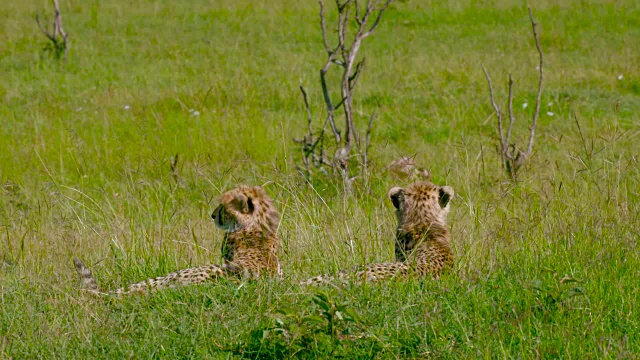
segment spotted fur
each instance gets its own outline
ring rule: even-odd
[[[450,235],[446,225],[446,218],[449,211],[449,203],[454,194],[453,188],[446,186],[438,186],[426,181],[414,183],[405,189],[398,187],[391,188],[388,195],[396,210],[398,225],[396,229],[395,254],[396,262],[368,264],[352,272],[342,271],[336,276],[322,275],[303,281],[301,285],[308,285],[333,282],[337,280],[353,280],[359,282],[372,282],[397,277],[404,277],[414,274],[418,276],[430,276],[438,277],[440,273],[453,265],[454,256],[450,246]]]
[[[111,294],[120,295],[182,285],[189,285],[209,282],[224,276],[255,278],[263,274],[282,276],[277,254],[280,242],[277,232],[279,217],[271,199],[261,187],[240,186],[223,194],[220,199],[220,205],[214,210],[212,217],[217,227],[225,231],[222,249],[223,265],[215,264],[180,270],[163,276],[145,280],[108,293],[103,292],[98,286],[89,268],[79,259],[74,260],[75,265],[84,289],[96,294]]]

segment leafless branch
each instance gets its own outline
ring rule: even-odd
[[[503,153],[511,160],[513,160],[513,156],[508,153],[508,147],[510,142],[512,130],[513,125],[515,121],[515,117],[513,111],[513,79],[510,73],[509,75],[508,90],[508,105],[509,125],[507,131],[506,137],[503,141]]]
[[[68,35],[64,30],[62,24],[62,18],[61,13],[59,7],[58,0],[52,0],[53,5],[54,9],[54,17],[53,30],[50,34],[41,23],[40,20],[40,16],[38,12],[36,12],[35,19],[37,24],[39,28],[47,38],[51,41],[53,50],[59,58],[61,54],[65,60],[66,59],[69,46],[68,45]]]
[[[366,8],[362,0],[335,0],[338,18],[334,28],[337,32],[337,43],[332,46],[332,30],[328,29],[326,17],[324,0],[319,0],[320,10],[320,25],[322,33],[324,47],[327,53],[327,59],[320,71],[320,79],[323,97],[327,111],[327,116],[322,127],[321,138],[328,123],[329,124],[337,145],[331,164],[332,168],[340,172],[348,186],[354,180],[349,171],[349,163],[354,157],[351,152],[356,146],[363,167],[368,166],[368,149],[374,116],[370,119],[365,137],[365,146],[361,147],[360,138],[356,130],[353,106],[353,95],[360,76],[364,70],[366,64],[364,59],[358,61],[358,53],[363,39],[370,35],[376,30],[384,12],[393,0],[385,0],[381,6],[381,0],[366,0]],[[311,116],[306,92],[301,88],[307,112],[307,121],[310,133],[301,140],[295,140],[303,145],[305,157],[311,157],[315,163],[322,165],[328,162],[324,156],[323,142],[319,140],[314,141],[311,123]],[[340,100],[334,105],[329,88],[327,75],[334,64],[343,71],[340,82]],[[344,127],[339,127],[336,123],[336,115],[339,111],[344,113]],[[358,26],[353,26],[354,21]]]
[[[484,73],[489,87],[490,99],[492,105],[496,114],[498,121],[498,131],[500,140],[503,150],[504,148],[503,124],[502,113],[498,105],[495,100],[494,92],[491,79],[489,74],[483,64],[481,66]]]
[[[334,108],[328,89],[326,79],[326,73],[330,64],[328,61],[324,68],[320,70],[320,74],[322,90],[324,99],[327,109],[327,120],[330,124],[333,133],[337,144],[342,140],[340,131],[336,127],[334,116]]]
[[[349,6],[350,0],[348,0],[343,4],[338,6],[339,11],[338,32],[339,42],[338,46],[336,50],[340,50],[344,59],[346,56],[345,41],[346,43],[346,34],[348,26],[349,16]],[[339,1],[335,1],[338,3],[339,5]]]
[[[55,16],[55,20],[54,36],[62,35],[63,41],[65,43],[67,39],[67,35],[64,30],[62,24],[62,17],[59,8],[58,0],[51,0],[53,1]]]
[[[40,15],[38,11],[36,11],[35,19],[38,26],[43,34],[53,42],[57,42],[56,41],[55,37],[46,30],[42,25],[40,21]]]
[[[364,58],[359,62],[357,63],[353,74],[349,79],[349,85],[351,94],[352,94],[360,74],[364,70],[365,64],[365,58]]]
[[[515,178],[519,169],[525,162],[532,153],[536,127],[539,116],[541,102],[543,82],[543,55],[537,31],[537,24],[534,19],[530,6],[528,9],[537,50],[539,54],[539,64],[538,68],[539,72],[538,89],[535,109],[531,125],[529,129],[529,137],[526,151],[519,150],[514,143],[511,143],[511,138],[513,126],[515,122],[515,117],[513,109],[513,77],[509,73],[508,90],[508,109],[509,123],[505,137],[503,130],[503,116],[500,109],[495,100],[491,79],[486,69],[482,66],[489,88],[489,92],[490,100],[498,119],[498,131],[500,139],[500,149],[502,164],[507,173],[513,178]]]
[[[536,45],[539,55],[539,63],[538,67],[539,71],[538,90],[537,94],[535,111],[533,115],[532,123],[530,129],[529,141],[527,147],[526,156],[529,156],[531,154],[533,147],[536,126],[539,115],[540,109],[542,92],[543,84],[543,54],[538,35],[537,30],[537,24],[534,19],[532,11],[530,7],[528,7],[529,16],[532,26],[532,30]]]
[[[379,24],[383,14],[388,7],[392,1],[393,0],[387,0],[381,8],[377,10],[378,14],[374,23],[371,27],[367,32],[363,34],[363,38],[367,37],[373,33],[376,29]]]
[[[305,90],[303,86],[301,84],[300,89],[302,94],[305,107],[307,114],[308,125],[309,139],[310,142],[313,142],[313,140],[312,117],[308,100],[306,91]]]
[[[326,51],[330,54],[332,53],[331,49],[329,45],[327,32],[325,19],[324,10],[324,2],[323,0],[319,0],[320,9],[321,29],[322,30],[323,40]]]

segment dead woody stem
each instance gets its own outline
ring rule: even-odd
[[[356,0],[335,1],[338,13],[336,45],[332,46],[325,13],[325,5],[323,0],[319,0],[320,12],[320,25],[322,32],[324,46],[327,53],[327,59],[324,65],[320,70],[320,81],[324,100],[327,112],[327,116],[321,129],[321,134],[315,141],[309,120],[309,134],[301,141],[306,159],[304,160],[307,176],[311,176],[311,170],[308,166],[310,157],[318,164],[330,164],[333,169],[340,172],[348,188],[353,180],[349,171],[349,161],[353,147],[357,148],[358,153],[362,167],[366,168],[368,162],[367,155],[369,144],[371,129],[375,116],[371,116],[364,139],[364,144],[361,143],[355,124],[353,105],[353,94],[360,75],[364,69],[365,60],[356,61],[363,40],[372,34],[377,28],[385,11],[393,0],[368,0],[365,5]],[[342,74],[340,84],[340,100],[337,104],[333,103],[327,78],[327,74],[334,65],[342,69]],[[329,125],[337,146],[333,159],[328,161],[317,143],[322,141],[327,125]],[[342,131],[336,122],[336,113],[341,107],[344,113],[344,126]],[[306,93],[301,87],[307,113],[308,119],[312,118]],[[350,29],[355,29],[355,34],[349,34]],[[350,44],[347,39],[353,39]]]
[[[500,152],[503,166],[508,175],[512,178],[516,177],[519,170],[532,153],[535,135],[535,131],[539,115],[541,102],[543,83],[543,54],[537,31],[537,24],[533,16],[531,8],[528,8],[529,16],[532,26],[532,30],[539,56],[539,63],[538,68],[539,72],[538,87],[535,109],[529,131],[529,137],[526,149],[525,151],[518,149],[515,143],[511,143],[511,138],[513,126],[515,122],[515,118],[513,110],[513,79],[511,74],[509,74],[508,87],[508,108],[509,124],[505,133],[503,125],[504,121],[502,111],[496,101],[491,78],[486,68],[482,66],[488,84],[489,90],[490,100],[497,117],[498,134],[500,139]]]
[[[47,38],[51,41],[53,49],[57,57],[62,57],[66,59],[68,51],[68,35],[64,30],[62,24],[62,18],[58,2],[58,0],[52,0],[53,5],[54,9],[54,16],[53,31],[49,32],[41,23],[39,13],[36,12],[35,19],[40,29]]]

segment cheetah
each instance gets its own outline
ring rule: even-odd
[[[89,268],[80,259],[73,259],[82,283],[82,287],[92,293],[100,295],[114,295],[118,296],[133,293],[144,293],[151,289],[157,289],[182,285],[200,284],[222,277],[234,277],[256,278],[263,274],[283,276],[277,255],[280,242],[277,232],[280,219],[271,199],[261,187],[240,186],[223,194],[220,199],[220,204],[211,215],[217,227],[225,231],[224,241],[222,247],[223,265],[214,264],[180,270],[167,275],[150,279],[137,283],[106,293],[99,288]]]
[[[326,283],[330,283],[336,279],[341,280],[360,282],[372,282],[397,277],[405,277],[412,275],[423,277],[429,275],[438,278],[441,272],[451,267],[454,261],[454,257],[450,244],[450,235],[446,225],[446,218],[450,208],[449,203],[454,194],[454,190],[448,186],[438,186],[426,181],[421,181],[412,184],[405,189],[398,187],[394,187],[388,192],[388,196],[395,207],[398,224],[396,229],[395,250],[396,262],[367,264],[354,272],[342,271],[336,276],[322,275],[303,281],[300,285],[310,285]]]

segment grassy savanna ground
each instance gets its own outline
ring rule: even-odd
[[[310,95],[317,127],[324,115],[317,73],[325,58],[318,26],[316,1],[61,1],[65,30],[70,34],[71,48],[67,62],[57,62],[41,50],[47,42],[32,19],[35,10],[50,12],[49,0],[9,1],[0,8],[0,305],[0,358],[175,358],[228,357],[233,346],[267,354],[281,343],[259,331],[273,325],[279,309],[299,317],[319,312],[310,297],[316,290],[293,285],[305,277],[367,262],[392,260],[395,219],[385,193],[393,185],[404,185],[384,172],[384,165],[401,155],[413,155],[431,170],[435,183],[451,185],[456,191],[449,220],[457,259],[454,271],[438,281],[394,281],[377,285],[322,289],[335,301],[347,302],[361,317],[356,336],[305,344],[293,337],[289,354],[306,346],[298,355],[326,357],[352,351],[351,357],[516,358],[640,358],[640,317],[638,229],[640,222],[640,5],[634,1],[534,1],[546,63],[545,90],[534,155],[516,183],[506,181],[495,150],[495,125],[480,64],[491,72],[500,101],[504,104],[507,73],[515,77],[516,140],[523,142],[534,103],[537,58],[525,5],[519,1],[410,1],[393,6],[361,51],[368,61],[354,100],[361,128],[374,110],[379,114],[372,136],[370,180],[357,180],[354,195],[344,196],[339,183],[318,177],[312,189],[296,171],[301,152],[290,139],[304,135],[306,122],[298,86],[303,83]],[[264,185],[281,212],[282,261],[287,281],[225,282],[115,300],[94,299],[80,292],[71,259],[84,258],[107,289],[183,268],[218,261],[222,235],[209,218],[217,195],[241,183]],[[169,161],[179,153],[179,181],[171,175]],[[319,326],[310,320],[301,327]]]

